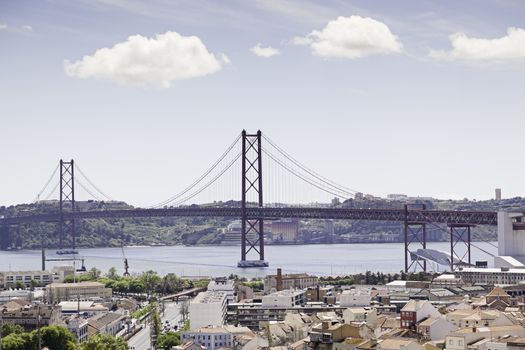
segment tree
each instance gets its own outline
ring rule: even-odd
[[[24,328],[21,326],[17,324],[9,323],[4,323],[1,327],[1,333],[3,337],[5,337],[11,334],[19,334],[24,333]]]
[[[76,340],[73,334],[67,329],[63,327],[57,326],[47,326],[41,328],[40,333],[41,331],[42,346],[46,346],[51,349],[56,350],[76,350]],[[36,330],[31,333],[36,337]]]
[[[30,290],[33,291],[35,290],[35,287],[37,287],[39,283],[37,283],[39,282],[33,279],[31,279],[30,286]]]
[[[108,271],[106,275],[107,278],[115,280],[120,278],[115,267],[111,267]]]
[[[162,331],[162,324],[161,319],[156,307],[155,307],[151,314],[150,323],[151,328],[150,329],[150,335],[152,340],[152,344],[155,349],[156,347],[157,341]]]
[[[105,334],[98,334],[88,339],[90,340],[81,344],[81,350],[129,350],[128,343],[121,338],[113,337],[109,335]]]
[[[180,332],[167,332],[158,337],[157,344],[157,348],[160,348],[169,349],[173,346],[176,346],[180,345]]]
[[[0,340],[2,347],[3,350],[24,350],[25,348],[25,342],[23,338],[18,334],[13,333],[7,336],[3,336]]]
[[[162,279],[158,276],[156,272],[152,270],[148,270],[142,274],[140,278],[146,287],[146,291],[149,299],[149,297],[160,283]]]
[[[93,268],[89,270],[89,274],[92,280],[95,280],[101,277],[101,271],[95,267],[93,267]]]
[[[26,289],[26,285],[22,282],[21,281],[17,281],[15,284],[15,288],[20,289]]]
[[[180,306],[179,313],[182,317],[183,322],[185,322],[187,317],[189,313],[189,304],[187,300],[183,300]]]

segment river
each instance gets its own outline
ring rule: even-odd
[[[240,253],[240,246],[190,246],[124,247],[125,254],[128,259],[131,273],[138,273],[151,269],[162,275],[170,272],[185,276],[224,276],[232,273],[247,277],[261,277],[274,272],[277,267],[281,267],[285,273],[304,272],[319,275],[342,275],[368,271],[399,272],[404,268],[403,243],[363,243],[359,244],[286,245],[276,246],[266,246],[266,259],[271,265],[267,268],[259,268],[243,269],[236,266]],[[79,256],[85,258],[86,268],[96,267],[105,272],[111,267],[116,267],[119,273],[123,273],[123,263],[122,250],[118,248],[91,248],[79,250]],[[18,251],[0,251],[0,271],[11,270],[30,270],[39,269],[41,265],[41,252],[37,250],[20,250]],[[496,243],[474,242],[472,249],[472,261],[482,260],[492,264],[494,258],[478,248],[492,254],[497,254]],[[450,243],[445,242],[427,243],[428,248],[446,251],[450,251]],[[71,262],[47,262],[47,268],[56,265],[71,264]],[[432,271],[446,270],[444,266],[429,266]],[[49,250],[49,258],[53,257],[54,250]]]

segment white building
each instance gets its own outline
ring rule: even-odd
[[[417,326],[418,333],[422,335],[425,339],[433,341],[438,340],[444,339],[449,332],[457,330],[458,327],[453,324],[445,319],[438,317],[429,317]]]
[[[292,290],[288,289],[269,294],[262,297],[262,307],[292,307],[304,304],[305,300],[305,292],[302,290]]]
[[[472,284],[483,284],[487,285],[502,284],[517,284],[522,281],[525,281],[525,269],[519,268],[514,268],[503,267],[499,268],[460,268],[456,273],[465,283]]]
[[[207,291],[199,293],[190,303],[189,310],[190,325],[192,329],[197,329],[209,326],[223,326],[226,317],[227,307],[227,293],[223,291]]]
[[[353,289],[349,290],[344,290],[340,296],[340,306],[345,307],[361,307],[370,306],[371,297],[370,293],[360,290]]]
[[[494,261],[495,267],[514,267],[525,268],[525,236],[522,231],[525,230],[525,213],[521,212],[511,212],[499,211],[497,216],[498,230],[498,255]]]
[[[217,278],[215,279],[210,281],[207,288],[208,291],[221,291],[226,293],[228,303],[231,303],[235,301],[235,289],[234,280],[229,280],[225,278]]]
[[[464,328],[448,334],[445,339],[445,345],[447,350],[465,350],[469,349],[469,345],[484,339],[496,339],[503,336],[517,336],[521,337],[525,336],[525,328],[520,325],[514,325],[510,326],[498,326],[490,327],[468,328]]]
[[[34,270],[26,271],[0,271],[0,288],[12,288],[21,283],[30,288],[32,281],[39,286],[45,286],[50,284],[63,282],[65,277],[74,274],[74,267],[69,265],[62,266],[54,266],[51,271]]]
[[[253,335],[252,331],[245,327],[238,327],[227,325],[228,326],[214,327],[205,327],[189,331],[182,332],[181,343],[184,344],[190,342],[203,346],[208,350],[213,350],[221,348],[234,348],[235,336],[240,335]]]
[[[72,316],[65,320],[65,323],[69,331],[74,334],[78,342],[81,343],[88,339],[88,321],[84,318],[76,316]]]
[[[349,324],[353,322],[368,322],[366,323],[373,322],[377,317],[377,310],[373,308],[354,307],[343,310],[343,315],[344,323]]]

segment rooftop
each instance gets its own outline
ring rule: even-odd
[[[227,296],[226,292],[220,291],[205,291],[207,292],[202,292],[197,295],[197,296],[190,302],[194,304],[197,303],[205,304],[214,303],[219,303],[223,301],[224,301]]]

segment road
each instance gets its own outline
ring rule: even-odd
[[[132,350],[151,350],[150,333],[150,328],[149,323],[140,331],[128,341],[129,349]],[[161,315],[162,324],[164,325],[166,321],[169,321],[171,325],[176,325],[181,320],[180,309],[180,303],[166,302],[165,307],[164,314]]]

